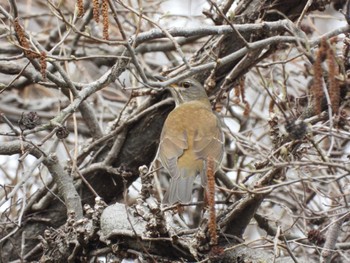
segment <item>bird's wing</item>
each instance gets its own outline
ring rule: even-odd
[[[162,132],[161,139],[159,147],[159,151],[158,155],[163,165],[168,171],[172,176],[178,175],[177,166],[177,162],[178,158],[182,155],[184,150],[188,148],[188,141],[186,132],[176,133],[172,131],[167,132]]]
[[[173,204],[177,202],[183,203],[187,203],[191,201],[192,193],[193,182],[195,178],[194,174],[189,174],[188,170],[179,168],[177,165],[178,159],[188,147],[188,138],[186,132],[177,133],[174,131],[169,131],[169,133],[162,133],[161,138],[158,155],[163,165],[168,171],[172,178],[170,179],[169,187],[164,196],[162,202],[166,204]]]
[[[224,135],[221,129],[220,123],[216,116],[212,115],[215,116],[215,121],[209,122],[207,123],[208,127],[204,132],[196,132],[194,137],[194,141],[193,148],[196,155],[198,159],[203,159],[203,170],[206,171],[206,161],[208,157],[212,158],[214,162],[214,171],[217,170],[223,158],[224,152]],[[206,172],[201,173],[202,179],[202,185],[205,186],[207,182]]]

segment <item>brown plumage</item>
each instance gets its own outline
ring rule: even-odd
[[[158,154],[162,164],[167,170],[171,177],[170,185],[163,199],[163,203],[172,204],[177,202],[182,203],[187,203],[191,202],[193,183],[197,175],[201,175],[202,187],[206,186],[207,181],[206,170],[206,161],[209,156],[214,159],[214,170],[217,170],[222,160],[224,151],[224,137],[221,128],[219,119],[212,111],[209,100],[203,86],[198,82],[192,79],[187,79],[177,84],[172,86],[170,90],[176,102],[176,107],[168,116],[163,127]]]

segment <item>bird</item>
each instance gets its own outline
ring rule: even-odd
[[[167,170],[171,177],[167,191],[163,198],[162,203],[171,205],[176,203],[185,204],[190,203],[192,199],[192,193],[194,181],[198,174],[201,178],[201,184],[204,188],[207,183],[207,161],[209,157],[213,162],[213,167],[214,172],[218,170],[224,155],[224,136],[219,118],[212,110],[210,102],[205,90],[201,83],[191,77],[178,82],[168,87],[175,101],[176,106],[169,114],[165,121],[162,129],[158,151],[158,156],[163,167]]]

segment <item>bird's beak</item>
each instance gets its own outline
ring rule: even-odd
[[[172,84],[167,87],[167,88],[170,92],[171,93],[173,98],[174,98],[176,105],[179,105],[180,104],[180,100],[182,96],[181,97],[181,92],[178,88],[180,87],[176,84]]]
[[[174,83],[172,84],[171,84],[167,87],[165,88],[168,90],[173,94],[175,92],[177,92],[178,85]]]

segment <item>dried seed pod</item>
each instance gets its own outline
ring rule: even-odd
[[[96,23],[99,23],[99,17],[100,13],[98,12],[100,12],[99,7],[99,0],[94,0],[92,1],[93,5],[93,17]]]
[[[315,245],[320,245],[324,244],[325,240],[325,238],[323,234],[318,230],[310,230],[308,233],[308,240],[312,243],[317,244]]]
[[[295,120],[297,121],[288,122],[285,127],[285,128],[289,135],[291,139],[298,140],[303,139],[307,131],[307,126],[305,122],[299,120]]]
[[[27,129],[30,130],[34,129],[39,123],[40,125],[40,119],[36,112],[30,112],[26,114],[22,113],[21,119],[18,121],[19,125],[19,126],[22,131]]]
[[[67,128],[63,126],[62,126],[58,128],[56,132],[56,136],[60,139],[63,139],[68,137],[69,133],[69,132]]]
[[[103,26],[103,38],[106,40],[110,39],[109,38],[109,31],[108,33],[109,28],[108,11],[109,7],[108,2],[108,0],[103,0],[102,3],[102,8]]]
[[[78,17],[82,17],[84,14],[84,5],[83,0],[77,0],[78,16]]]

